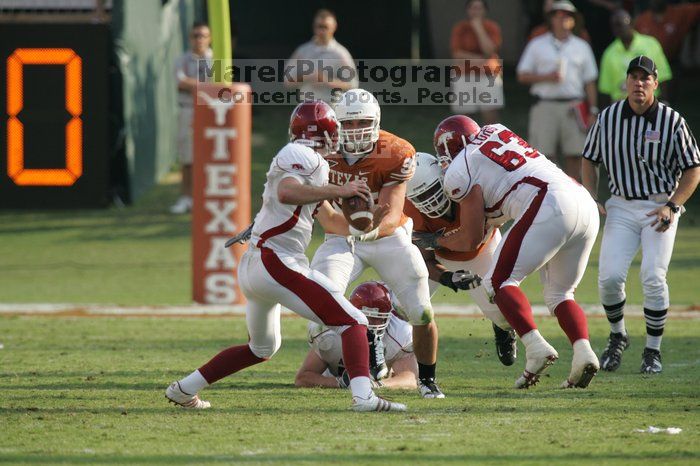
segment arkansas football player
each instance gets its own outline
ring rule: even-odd
[[[515,221],[495,251],[493,263],[482,281],[486,290],[526,347],[526,363],[523,375],[516,380],[515,388],[527,388],[537,383],[542,372],[558,358],[558,353],[540,334],[534,322],[529,301],[519,286],[523,279],[539,269],[544,289],[544,300],[550,311],[555,316],[573,346],[573,356],[570,374],[561,386],[586,388],[599,368],[599,361],[590,346],[586,316],[574,299],[574,292],[583,275],[599,226],[598,210],[595,202],[583,187],[574,181],[524,140],[504,126],[497,124],[480,127],[472,119],[458,139],[467,145],[458,152],[451,150],[443,155],[453,158],[444,177],[445,193],[459,205],[462,224],[466,231],[462,242],[464,249],[474,249],[483,241],[485,216]],[[445,131],[439,126],[435,133],[445,134],[452,130]]]
[[[372,350],[381,352],[380,359],[385,362],[386,374],[374,380],[375,386],[396,389],[416,389],[417,367],[413,352],[412,333],[411,326],[394,312],[391,292],[383,283],[372,281],[359,284],[351,294],[349,301],[364,313],[368,320],[368,342],[370,346],[370,368],[377,359],[372,357]],[[295,378],[295,386],[300,387],[313,387],[348,388],[348,376],[345,370],[342,355],[342,343],[338,335],[325,326],[309,321],[308,332],[310,349]]]
[[[416,168],[414,176],[407,183],[407,200],[404,207],[404,213],[413,219],[413,242],[420,249],[429,272],[431,297],[436,292],[441,284],[455,291],[466,290],[482,311],[493,323],[498,359],[506,366],[512,365],[516,357],[516,345],[515,334],[496,305],[490,302],[483,287],[479,286],[480,282],[479,275],[484,276],[491,266],[493,255],[501,239],[500,231],[496,228],[484,228],[484,239],[475,249],[464,250],[465,228],[461,228],[460,206],[450,200],[444,192],[442,178],[443,174],[438,158],[430,154],[419,152],[416,155]]]

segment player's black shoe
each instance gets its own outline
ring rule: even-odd
[[[600,358],[601,368],[606,371],[616,371],[620,366],[623,353],[629,345],[629,341],[628,336],[621,333],[613,333],[611,332],[609,336],[608,343]]]
[[[505,366],[510,366],[514,364],[517,356],[517,344],[514,330],[507,331],[502,329],[496,325],[492,324],[494,332],[497,355],[501,363]]]
[[[649,348],[645,348],[643,352],[642,359],[642,363],[640,368],[640,372],[647,374],[654,374],[661,373],[662,371],[661,355],[659,351],[654,349]]]
[[[444,394],[436,384],[434,379],[430,378],[431,379],[419,379],[418,387],[421,395],[424,398],[438,399],[445,398]]]

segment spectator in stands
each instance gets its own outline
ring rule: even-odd
[[[550,31],[549,16],[554,0],[544,0],[542,6],[543,16],[545,20],[544,22],[536,26],[531,30],[528,41],[533,39]],[[590,44],[591,38],[585,27],[583,17],[578,11],[574,14],[575,24],[574,22],[573,34],[583,39]]]
[[[455,25],[452,30],[451,37],[451,48],[452,58],[458,60],[462,63],[465,59],[472,60],[484,60],[483,66],[488,68],[492,73],[498,74],[492,86],[482,70],[481,75],[465,75],[452,86],[454,92],[472,96],[480,96],[485,91],[488,96],[488,101],[480,102],[470,102],[464,105],[452,104],[453,113],[470,114],[480,110],[483,123],[487,124],[499,122],[499,109],[504,107],[503,85],[501,69],[498,53],[502,43],[501,31],[499,25],[486,17],[488,6],[484,0],[467,0],[465,4],[466,18]]]
[[[193,92],[199,82],[207,80],[206,68],[212,66],[211,33],[209,26],[202,22],[197,22],[192,25],[189,38],[191,48],[178,58],[175,65],[175,74],[178,85],[178,105],[179,109],[178,122],[178,148],[182,174],[181,189],[181,195],[171,207],[170,212],[174,214],[183,214],[189,212],[192,206],[192,171],[193,149],[193,129],[194,99]]]
[[[529,131],[529,143],[555,160],[561,155],[564,160],[560,163],[569,176],[580,180],[580,156],[582,152],[588,127],[593,123],[598,112],[596,84],[598,73],[596,62],[591,47],[587,42],[573,34],[576,9],[569,0],[553,1],[549,14],[550,31],[530,41],[524,51],[517,68],[518,82],[531,85],[531,93],[537,101],[530,110]]]
[[[649,56],[656,64],[658,71],[658,80],[661,90],[657,89],[656,95],[663,100],[667,99],[666,82],[670,80],[672,76],[670,67],[659,41],[653,37],[636,32],[632,27],[630,14],[623,10],[618,10],[611,16],[611,25],[616,38],[607,48],[603,54],[601,61],[598,87],[601,94],[601,106],[605,107],[613,101],[617,101],[626,97],[626,74],[627,64],[634,58],[641,55]]]
[[[337,19],[334,13],[326,9],[316,11],[313,22],[313,36],[311,40],[299,46],[293,53],[289,60],[289,65],[296,68],[296,72],[290,73],[297,76],[286,84],[290,86],[299,87],[302,101],[311,99],[322,100],[331,104],[338,101],[341,93],[347,90],[358,86],[357,74],[353,58],[347,49],[335,40],[334,35],[337,29]],[[295,60],[314,60],[314,70],[302,73],[301,67],[296,67]],[[318,60],[322,60],[321,66],[333,68],[333,76],[328,76],[328,74],[316,68]],[[350,67],[353,71],[352,76],[345,72],[337,71],[342,67]]]
[[[659,41],[670,64],[673,75],[678,75],[681,67],[680,62],[680,53],[685,39],[691,29],[696,26],[700,17],[700,3],[684,3],[673,5],[667,5],[667,0],[652,0],[649,5],[649,9],[640,14],[635,21],[634,26],[637,31],[654,37]],[[676,91],[674,84],[678,80],[674,80],[669,83],[668,90],[668,99],[673,102]]]

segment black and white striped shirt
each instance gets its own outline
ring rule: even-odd
[[[670,107],[657,101],[642,115],[635,114],[626,99],[613,104],[602,111],[588,133],[583,153],[583,157],[596,164],[603,163],[609,176],[609,188],[612,194],[631,199],[647,199],[650,195],[664,193],[670,194],[675,190],[682,171],[700,165],[700,153],[695,139],[684,118]]]

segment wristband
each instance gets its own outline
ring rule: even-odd
[[[379,229],[378,227],[366,233],[361,230],[359,230],[350,225],[349,230],[350,234],[356,239],[362,242],[367,241],[373,241],[377,239],[379,235]]]
[[[671,201],[668,201],[665,205],[667,208],[668,206],[671,211],[671,212],[675,214],[679,213],[680,209],[680,206],[679,206],[675,203]]]

